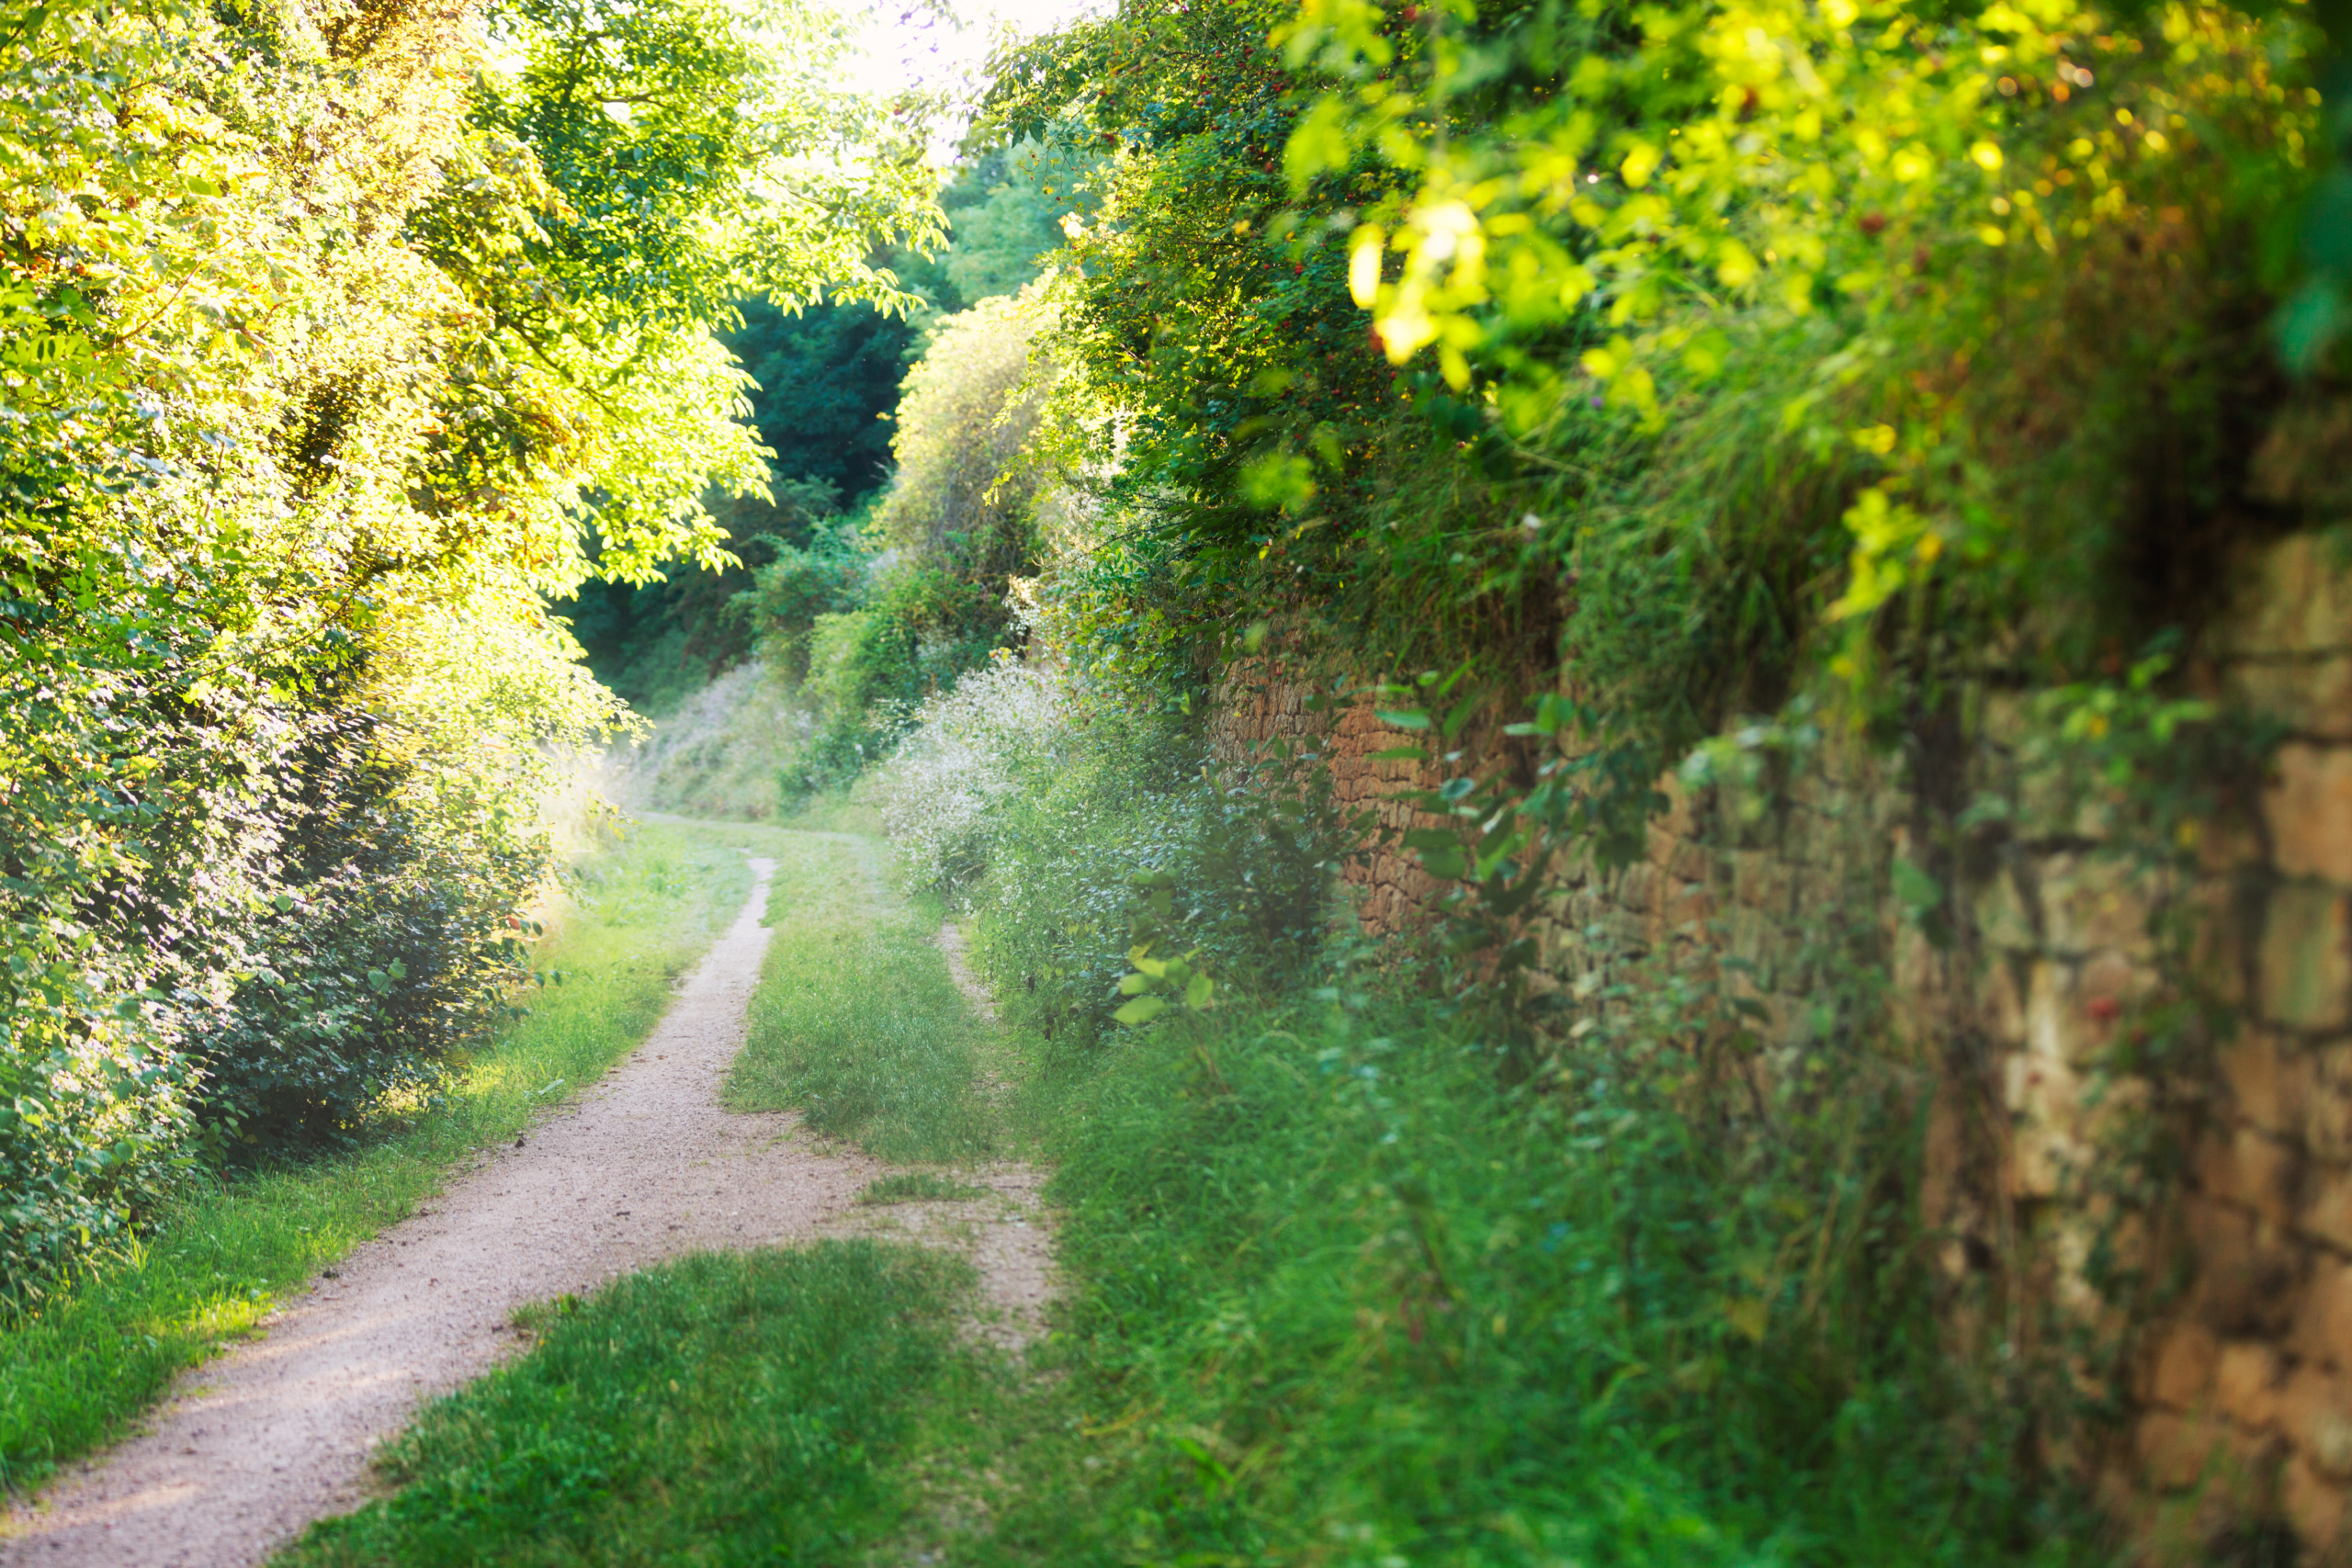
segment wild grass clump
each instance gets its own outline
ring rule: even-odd
[[[594,1298],[537,1314],[538,1343],[528,1356],[432,1406],[387,1452],[382,1469],[401,1490],[354,1515],[323,1522],[280,1562],[297,1564],[611,1564],[655,1562],[848,1562],[904,1506],[888,1464],[914,1428],[920,1399],[951,1379],[959,1364],[950,1312],[970,1281],[969,1266],[939,1253],[853,1240],[787,1251],[695,1257],[626,1278]]]
[[[910,881],[968,906],[978,915],[978,953],[1010,1017],[1062,1043],[1092,1040],[1109,1028],[1135,951],[1179,958],[1225,988],[1278,987],[1321,945],[1338,916],[1336,873],[1351,840],[1327,786],[1314,770],[1284,757],[1238,768],[1218,763],[1202,737],[1177,717],[1135,714],[1111,705],[1079,675],[1001,662],[971,673],[918,712],[918,723],[876,778],[885,819]]]
[[[977,1094],[980,1024],[952,978],[935,940],[939,916],[935,903],[910,903],[892,896],[880,882],[880,846],[845,835],[782,835],[768,919],[776,932],[750,1010],[750,1037],[728,1083],[727,1104],[739,1111],[798,1109],[813,1132],[852,1139],[886,1160],[931,1161],[976,1157],[992,1145],[986,1111]]]

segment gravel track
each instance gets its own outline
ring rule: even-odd
[[[10,1568],[229,1568],[260,1562],[318,1517],[352,1509],[371,1495],[368,1456],[427,1399],[460,1386],[519,1347],[511,1314],[529,1302],[592,1291],[621,1274],[692,1251],[786,1244],[828,1235],[890,1233],[966,1252],[982,1269],[992,1310],[980,1331],[1009,1346],[1027,1339],[1049,1280],[1049,1249],[1032,1172],[1007,1165],[978,1174],[999,1196],[989,1205],[932,1205],[887,1219],[851,1201],[886,1166],[796,1134],[797,1115],[723,1111],[718,1096],[745,1036],[747,1007],[772,933],[760,923],[775,863],[754,858],[755,885],[737,920],[680,987],[675,1002],[639,1051],[569,1107],[452,1179],[444,1196],[357,1250],[266,1322],[262,1336],[189,1374],[137,1437],[71,1471],[31,1507],[16,1510],[0,1558]]]

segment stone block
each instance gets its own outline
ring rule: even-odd
[[[2321,1563],[2335,1563],[2342,1560],[2338,1552],[2346,1521],[2346,1494],[2344,1486],[2324,1477],[2305,1459],[2299,1456],[2285,1466],[2279,1481],[2279,1502],[2286,1517],[2304,1543],[2318,1550]]]
[[[1708,883],[1712,881],[1716,866],[1716,855],[1703,845],[1687,840],[1678,845],[1667,865],[1669,874],[1683,882]]]
[[[2297,1295],[2307,1258],[2275,1227],[2261,1225],[2250,1213],[2207,1197],[2190,1194],[2181,1201],[2180,1212],[2197,1269],[2187,1306],[2190,1315],[2224,1338],[2251,1338],[2275,1334],[2296,1323],[2308,1304]]]
[[[2305,1234],[2347,1252],[2352,1252],[2352,1168],[2337,1164],[2313,1165],[2305,1175],[2298,1216],[2299,1228]],[[2352,1338],[2346,1343],[2346,1357],[2352,1358]]]
[[[2275,1345],[2255,1339],[2222,1343],[2215,1359],[2211,1385],[2211,1408],[2250,1432],[2269,1430],[2277,1421],[2277,1395],[2286,1363]]]
[[[1919,928],[1906,924],[1895,932],[1892,979],[1897,998],[1918,999],[1936,990],[1942,973],[1942,957]]]
[[[2137,953],[2150,949],[2147,926],[2150,907],[2144,886],[2145,871],[2124,855],[2064,853],[2044,856],[2037,876],[2045,940],[2053,954],[2080,955],[2104,949]]]
[[[1991,1039],[2002,1047],[2016,1049],[2023,1046],[2028,1039],[2024,996],[2018,979],[2018,965],[2007,958],[1996,958],[1989,964],[1976,992],[1980,1020]]]
[[[2250,579],[2232,615],[2213,628],[2212,645],[2226,657],[2305,655],[2327,651],[2352,651],[2352,582],[2330,557],[2328,544],[2313,534],[2297,534],[2264,548],[2256,558]]]
[[[2211,1331],[2192,1322],[2174,1325],[2160,1340],[2154,1355],[2149,1393],[2155,1402],[2182,1411],[2202,1406],[2212,1388],[2222,1343]]]
[[[1995,952],[2031,952],[2040,950],[2042,942],[2031,908],[2010,870],[2004,866],[1972,894],[1971,902],[1978,935],[1986,948]]]
[[[2283,1048],[2275,1034],[2251,1028],[2225,1044],[2218,1054],[2216,1066],[2234,1114],[2248,1124],[2278,1136],[2303,1140],[2307,1115],[2318,1086],[2315,1064],[2309,1054]]]
[[[2250,819],[2242,814],[2233,813],[2192,823],[2198,868],[2209,874],[2226,876],[2267,865],[2264,843]]]
[[[2352,1266],[2335,1258],[2322,1257],[2311,1260],[2307,1283],[2297,1300],[2288,1348],[2308,1360],[2341,1371],[2352,1362]]]
[[[2236,883],[2228,877],[2208,875],[2192,887],[2186,898],[2190,927],[2188,957],[2188,977],[2204,996],[2231,1010],[2245,1007],[2248,995],[2246,972],[2251,945],[2246,942]]]
[[[2226,699],[2238,706],[2278,718],[2297,730],[2321,739],[2352,739],[2352,655],[2335,653],[2312,656],[2279,656],[2252,660],[2233,665],[2225,674]]]
[[[2352,1045],[2333,1045],[2308,1052],[2302,1057],[2312,1080],[2311,1089],[2301,1103],[2301,1131],[2306,1148],[2314,1158],[2324,1162],[2352,1164]]]
[[[2342,886],[2352,886],[2352,748],[2292,741],[2279,747],[2273,777],[2264,789],[2262,807],[2270,833],[2276,867],[2288,876],[2317,878]]]
[[[1669,929],[1679,932],[1690,927],[1694,935],[1718,914],[1718,908],[1714,897],[1704,883],[1676,880],[1670,882],[1664,914],[1665,922]]]
[[[2320,1478],[2337,1483],[2352,1481],[2352,1383],[2330,1368],[2308,1362],[2293,1371],[2275,1397],[2276,1424],[2300,1455]]]
[[[2043,1059],[2079,1066],[2095,1063],[2104,1055],[2111,1044],[2121,1009],[2112,998],[2085,997],[2078,969],[2044,961],[2030,966],[2025,1006],[2026,1038],[2029,1051]]]
[[[2005,1100],[2014,1117],[2007,1179],[2010,1195],[2021,1199],[2045,1199],[2058,1196],[2071,1173],[2081,1169],[2089,1154],[2079,1136],[2082,1083],[2069,1065],[2015,1053],[2003,1063]]]
[[[2083,962],[2074,976],[2075,994],[2077,1003],[2094,1021],[2112,1021],[2145,1003],[2161,989],[2161,976],[2154,965],[2110,950],[2095,953]]]
[[[2309,885],[2289,885],[2272,890],[2265,908],[2257,962],[2261,1014],[2267,1021],[2292,1029],[2319,1032],[2339,1032],[2352,1020],[2352,914],[2341,894]]]
[[[2244,1205],[2267,1224],[2283,1228],[2296,1221],[2301,1179],[2301,1160],[2296,1151],[2249,1125],[2211,1131],[2198,1141],[2194,1162],[2200,1189],[2210,1197],[2223,1199]]]
[[[2267,1461],[2267,1444],[2214,1416],[2160,1410],[2143,1415],[2134,1432],[2135,1448],[2148,1482],[2165,1491],[2177,1491],[2203,1483],[2228,1483],[2244,1478]]]

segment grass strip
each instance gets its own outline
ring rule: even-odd
[[[876,1179],[862,1190],[854,1201],[861,1205],[885,1205],[904,1202],[971,1201],[991,1196],[989,1190],[948,1179],[932,1172],[920,1170],[897,1173]]]
[[[528,1356],[429,1407],[388,1452],[383,1468],[402,1490],[350,1516],[322,1522],[277,1562],[303,1568],[435,1564],[849,1563],[904,1509],[892,1462],[915,1429],[921,1406],[938,1404],[968,1359],[954,1341],[951,1310],[972,1280],[967,1264],[922,1249],[849,1240],[794,1250],[695,1256],[627,1278],[584,1302],[561,1301],[537,1317],[540,1341]]]
[[[738,911],[751,882],[741,850],[774,836],[759,830],[645,827],[580,865],[575,904],[533,960],[539,968],[565,970],[567,983],[530,993],[528,1016],[507,1027],[469,1064],[446,1100],[353,1153],[264,1171],[203,1179],[161,1216],[130,1259],[102,1270],[30,1320],[0,1331],[0,1481],[18,1491],[37,1484],[58,1465],[108,1441],[166,1390],[173,1376],[255,1327],[281,1292],[302,1282],[430,1196],[450,1168],[482,1145],[514,1136],[541,1110],[569,1099],[636,1046],[667,1008],[674,978],[693,964]]]
[[[729,1079],[725,1103],[736,1111],[800,1110],[812,1131],[854,1139],[873,1154],[892,1161],[944,1161],[985,1156],[994,1146],[988,1111],[978,1092],[981,1024],[956,987],[935,941],[940,911],[933,901],[894,898],[881,887],[877,842],[855,836],[777,831],[779,866],[768,909],[775,933],[751,1010],[749,1041]]]

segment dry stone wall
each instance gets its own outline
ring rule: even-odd
[[[1792,1065],[1852,996],[1838,976],[1874,964],[1902,1067],[1932,1091],[1921,1204],[1939,1259],[1953,1353],[1990,1363],[2043,1349],[2076,1382],[2119,1396],[2123,1419],[2052,1453],[2085,1470],[2160,1556],[2196,1562],[2220,1531],[2292,1531],[2321,1562],[2352,1562],[2352,570],[2322,536],[2300,536],[2251,555],[2236,599],[2191,677],[2218,704],[2274,717],[2286,738],[2242,790],[2212,780],[2225,811],[2171,825],[2164,844],[2111,789],[2077,790],[2031,694],[1976,694],[1971,722],[1937,745],[1889,757],[1827,724],[1811,744],[1774,753],[1750,785],[1661,784],[1670,801],[1634,865],[1569,874],[1542,923],[1543,966],[1555,982],[1589,993],[1625,964],[1667,962],[1747,1002],[1776,1061]],[[1338,794],[1397,829],[1424,823],[1396,794],[1438,782],[1438,773],[1370,755],[1407,741],[1362,702],[1317,711],[1309,691],[1262,664],[1239,671],[1225,688],[1216,734],[1228,758],[1276,737],[1326,754]],[[1368,927],[1396,932],[1424,919],[1439,889],[1403,852],[1381,852],[1350,872]]]
[[[1247,762],[1270,742],[1318,752],[1326,761],[1335,796],[1351,812],[1370,808],[1380,827],[1402,831],[1439,820],[1417,810],[1398,796],[1442,781],[1420,764],[1400,760],[1374,761],[1374,754],[1414,743],[1421,738],[1382,723],[1369,697],[1331,705],[1311,686],[1289,678],[1272,661],[1251,660],[1237,666],[1221,685],[1211,728],[1215,753],[1228,765]],[[1408,852],[1390,845],[1351,863],[1344,873],[1367,929],[1385,935],[1409,931],[1421,921],[1442,890]]]

